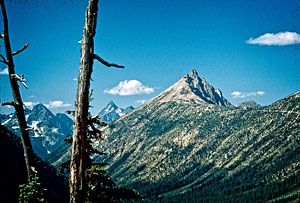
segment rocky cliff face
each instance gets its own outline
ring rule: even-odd
[[[134,109],[132,106],[128,107],[125,109],[120,108],[112,101],[111,101],[100,111],[98,115],[99,115],[100,120],[107,123],[110,123],[115,120],[119,118],[127,113],[128,113]]]
[[[44,158],[63,145],[64,143],[63,141],[67,135],[72,135],[72,129],[73,121],[65,114],[60,113],[55,115],[48,109],[42,104],[37,104],[39,105],[34,106],[32,110],[28,109],[25,110],[25,114],[27,122],[27,126],[35,130],[34,131],[30,131],[30,135],[33,147],[35,153],[42,158]],[[10,130],[19,136],[19,128],[17,120],[16,114],[10,114],[2,118],[2,124],[6,126]]]
[[[219,89],[216,89],[207,82],[204,78],[200,78],[196,70],[192,70],[192,72],[182,77],[174,84],[150,101],[169,102],[167,101],[184,102],[191,102],[202,103],[215,104],[221,106],[231,106],[230,102],[225,99]]]

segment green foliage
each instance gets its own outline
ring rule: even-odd
[[[64,140],[65,144],[72,144],[73,137],[72,139],[72,137],[68,135]]]
[[[93,100],[95,98],[92,97],[93,93],[93,89],[91,89],[91,91],[89,95],[89,98],[88,103],[90,104]],[[90,108],[93,108],[93,106],[89,105]]]
[[[86,179],[89,181],[87,182],[88,188],[86,194],[87,194],[87,198],[86,202],[89,203],[99,202],[100,199],[102,203],[103,202],[119,202],[120,200],[125,201],[133,201],[137,200],[142,199],[142,196],[134,190],[129,189],[124,187],[117,187],[115,183],[111,180],[107,173],[107,170],[98,165],[96,165],[86,170]]]
[[[92,146],[95,141],[103,140],[102,136],[103,132],[100,128],[107,126],[106,123],[99,120],[98,116],[92,116],[89,112],[88,117],[86,136],[86,144],[85,148],[86,150],[85,167],[86,165],[85,178],[86,184],[85,188],[86,198],[85,203],[110,202],[133,202],[142,199],[142,196],[134,190],[129,189],[124,187],[118,187],[115,183],[109,176],[107,170],[103,167],[109,164],[103,163],[97,163],[91,158],[95,155],[106,155],[106,153],[102,152]],[[70,161],[61,164],[61,168],[58,169],[58,173],[61,174],[69,173],[69,169]],[[67,144],[72,144],[72,137],[68,135],[64,141]],[[92,98],[93,90],[89,97],[89,102],[93,100]],[[74,115],[75,111],[67,111],[68,114]]]
[[[113,173],[112,177],[117,182],[136,189],[153,202],[267,202],[300,187],[300,172],[299,168],[300,138],[300,98],[299,93],[292,98],[288,98],[271,106],[254,109],[241,110],[233,107],[222,107],[214,105],[172,102],[158,102],[161,100],[155,100],[114,122],[109,127],[108,145],[100,148],[105,152],[114,151],[114,155],[106,159],[102,157],[97,160],[109,160],[113,164],[107,169]],[[297,200],[297,196],[293,196],[293,200]]]
[[[23,184],[19,186],[20,189],[19,202],[26,203],[30,203],[45,202],[44,193],[45,190],[46,192],[46,189],[42,188],[40,181],[39,183],[39,178],[36,174],[28,184]]]
[[[115,202],[135,200],[142,199],[142,196],[137,193],[136,191],[122,187],[118,187],[109,176],[107,170],[102,168],[108,164],[104,163],[96,163],[91,157],[96,154],[101,155],[107,154],[96,149],[92,145],[93,141],[101,140],[103,132],[94,126],[101,127],[107,126],[107,124],[99,120],[98,117],[93,117],[89,114],[89,127],[91,127],[87,129],[87,144],[86,148],[87,152],[86,165],[87,163],[86,176],[86,182],[87,186],[86,191],[86,202],[89,203],[100,202],[98,201],[105,202]]]

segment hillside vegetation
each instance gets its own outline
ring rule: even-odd
[[[98,148],[109,154],[104,158],[99,156],[99,160],[110,163],[108,170],[116,182],[136,189],[147,197],[157,201],[169,202],[229,201],[265,201],[279,196],[300,186],[300,126],[300,92],[294,94],[269,106],[256,109],[245,109],[206,103],[196,99],[187,100],[183,99],[182,95],[166,100],[170,94],[174,95],[174,91],[178,89],[179,84],[175,84],[144,105],[111,124],[107,131],[106,141],[99,144]],[[184,94],[192,94],[187,88]],[[177,89],[172,88],[174,85]]]

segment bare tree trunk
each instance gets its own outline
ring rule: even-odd
[[[85,200],[85,171],[86,141],[86,134],[88,114],[89,102],[89,91],[91,75],[93,66],[94,52],[94,39],[97,20],[98,2],[100,0],[90,0],[86,11],[85,18],[85,23],[83,33],[83,37],[81,43],[81,57],[79,73],[78,80],[77,93],[75,105],[75,113],[73,129],[73,138],[71,158],[70,167],[70,203],[83,203]]]
[[[6,59],[1,55],[0,55],[3,60],[4,61],[0,61],[4,63],[8,66],[9,78],[12,92],[14,100],[14,102],[6,103],[7,104],[14,106],[18,120],[21,136],[22,143],[24,151],[24,155],[27,171],[28,177],[28,181],[30,181],[33,175],[34,165],[34,155],[30,139],[28,130],[27,129],[27,125],[24,113],[23,104],[20,93],[18,83],[17,84],[18,78],[15,72],[14,67],[13,56],[19,53],[25,49],[29,45],[27,45],[22,49],[16,52],[12,53],[11,48],[9,37],[8,27],[8,23],[6,11],[4,3],[4,0],[0,0],[1,7],[2,11],[4,27],[4,33],[1,37],[4,41],[6,53]],[[19,76],[19,81],[23,82],[22,81]]]
[[[73,128],[73,137],[71,157],[70,164],[70,203],[81,203],[85,202],[85,186],[86,188],[85,179],[85,173],[87,156],[86,147],[87,142],[86,137],[88,122],[89,94],[89,90],[90,84],[91,74],[93,70],[93,60],[95,59],[104,65],[108,67],[124,68],[124,66],[113,63],[108,62],[99,56],[94,53],[94,39],[96,28],[97,20],[98,4],[99,0],[89,0],[89,1],[85,16],[85,23],[83,33],[83,37],[81,41],[81,57],[78,80],[77,92],[75,106],[75,112]]]

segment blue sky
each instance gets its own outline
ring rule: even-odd
[[[94,90],[93,113],[97,113],[112,99],[119,107],[136,106],[153,97],[177,81],[180,77],[194,69],[212,85],[220,89],[225,97],[233,104],[248,100],[254,100],[263,105],[268,105],[300,90],[300,11],[300,2],[296,0],[189,0],[104,0],[99,3],[98,23],[95,41],[95,52],[108,61],[124,65],[126,69],[107,68],[95,60],[91,86]],[[29,48],[14,58],[17,74],[24,74],[30,89],[20,88],[23,100],[29,106],[39,102],[45,104],[55,113],[74,108],[80,57],[80,45],[77,41],[81,40],[87,1],[77,0],[57,0],[13,1],[6,1],[12,49],[16,51],[29,42]],[[0,63],[0,103],[13,100],[12,99],[5,65]],[[12,110],[1,106],[0,113],[6,113]],[[3,43],[1,41],[0,54],[5,55]],[[3,23],[0,19],[0,31],[3,32]]]

